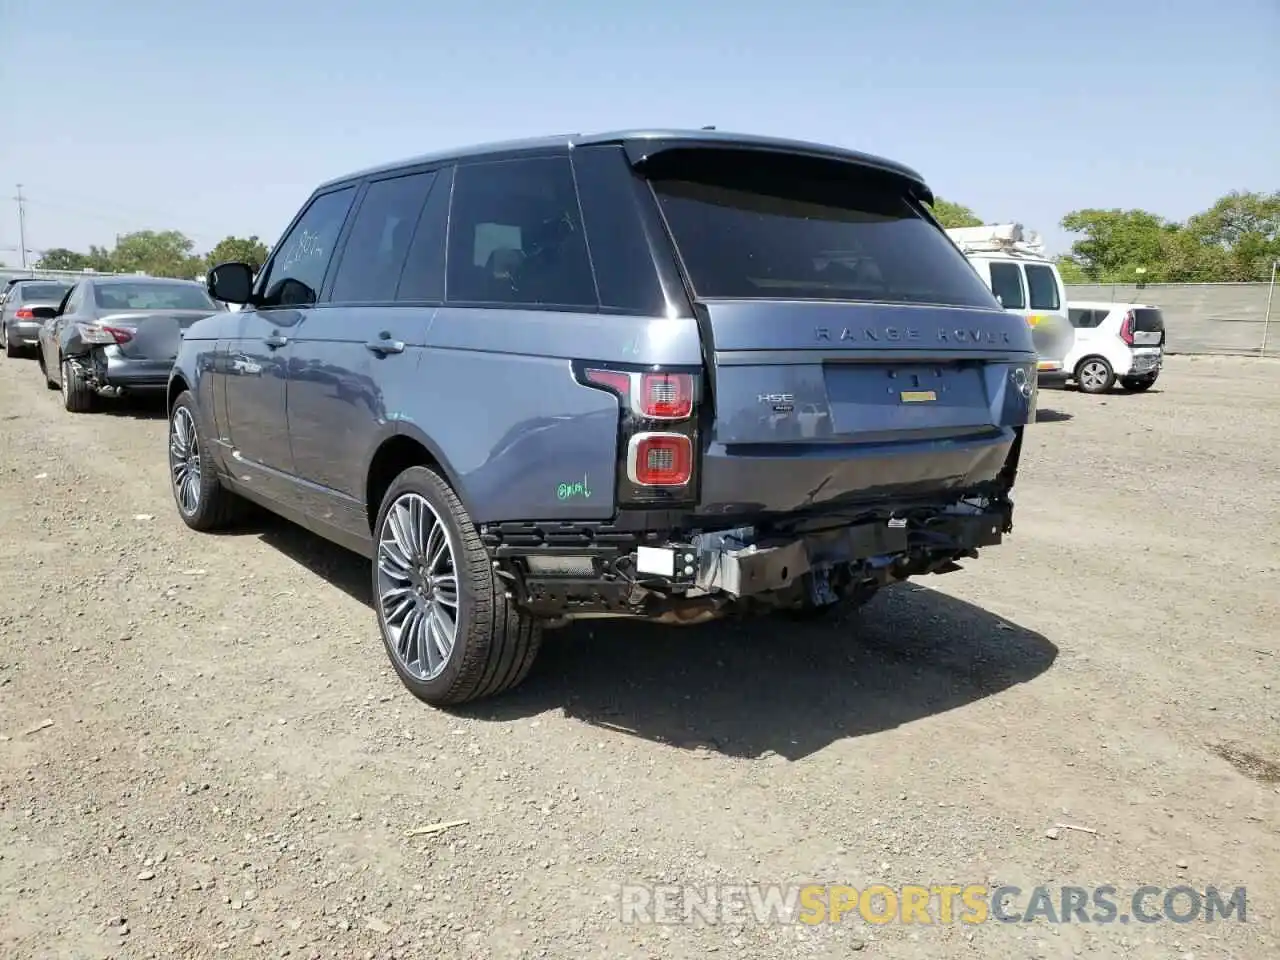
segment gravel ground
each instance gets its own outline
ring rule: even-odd
[[[1280,364],[1258,360],[1174,358],[1152,393],[1101,398],[1046,389],[1024,461],[1014,535],[963,571],[892,590],[837,627],[769,622],[677,630],[596,624],[553,634],[529,682],[511,695],[451,714],[424,707],[398,685],[376,636],[364,562],[282,522],[264,519],[227,536],[198,536],[180,524],[167,489],[162,412],[136,403],[95,415],[68,415],[28,360],[0,360],[0,956],[9,957],[676,957],[1262,958],[1280,951]],[[620,883],[796,883],[989,883],[1248,887],[1248,924],[866,924],[622,924]],[[412,835],[414,827],[466,820],[436,833]]]

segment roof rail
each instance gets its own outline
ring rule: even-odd
[[[950,228],[945,231],[964,253],[976,253],[987,252],[1043,258],[1045,254],[1044,245],[1038,233],[1025,231],[1021,223],[1006,223],[959,228]]]

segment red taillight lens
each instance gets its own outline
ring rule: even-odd
[[[641,412],[645,417],[661,419],[684,419],[692,413],[693,405],[693,377],[687,374],[658,373],[654,374],[646,373],[641,376]]]
[[[30,308],[24,307],[17,310],[15,314],[15,319],[22,320],[35,320],[34,311]]]
[[[693,414],[695,389],[694,376],[684,373],[634,373],[623,371],[590,368],[585,371],[586,380],[595,385],[604,387],[617,393],[625,406],[641,417],[649,419],[674,420],[686,419]]]
[[[123,344],[132,340],[134,336],[133,332],[129,330],[116,327],[107,326],[102,328],[113,337],[117,344]]]
[[[686,435],[671,433],[642,433],[634,436],[629,443],[628,460],[628,475],[632,482],[641,486],[682,486],[688,483],[692,474],[693,456],[691,439]]]
[[[1122,341],[1128,345],[1132,346],[1134,342],[1134,315],[1131,311],[1126,313],[1121,326],[1119,334]]]
[[[587,369],[585,378],[591,383],[616,391],[622,399],[624,406],[630,404],[630,385],[631,375],[627,372],[598,369]]]

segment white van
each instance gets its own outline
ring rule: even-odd
[[[1024,316],[1033,331],[1033,341],[1038,354],[1039,380],[1063,380],[1067,375],[1066,359],[1074,344],[1075,331],[1069,319],[1064,285],[1057,266],[1045,256],[1038,234],[1025,234],[1021,224],[1011,223],[965,228],[953,228],[946,231],[1007,311]]]

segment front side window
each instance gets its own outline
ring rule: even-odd
[[[991,291],[1000,299],[1003,308],[1017,310],[1024,309],[1026,305],[1022,283],[1022,273],[1018,263],[990,262]]]
[[[436,174],[428,172],[377,181],[370,184],[357,213],[337,267],[330,299],[335,302],[377,302],[394,300],[398,283],[422,208]]]
[[[355,187],[347,187],[315,198],[300,219],[278,245],[274,255],[259,279],[258,306],[263,308],[308,306],[316,302],[336,241],[344,223],[355,193]]]
[[[195,284],[161,283],[150,283],[143,281],[127,281],[95,285],[94,297],[97,308],[107,310],[219,310],[218,306],[209,296],[204,288]]]
[[[1025,268],[1029,297],[1030,309],[1057,311],[1061,305],[1058,280],[1052,268],[1037,264],[1026,264]]]
[[[560,306],[593,309],[599,304],[583,231],[571,166],[567,156],[464,165],[456,169],[448,242],[447,297],[449,302]]]

